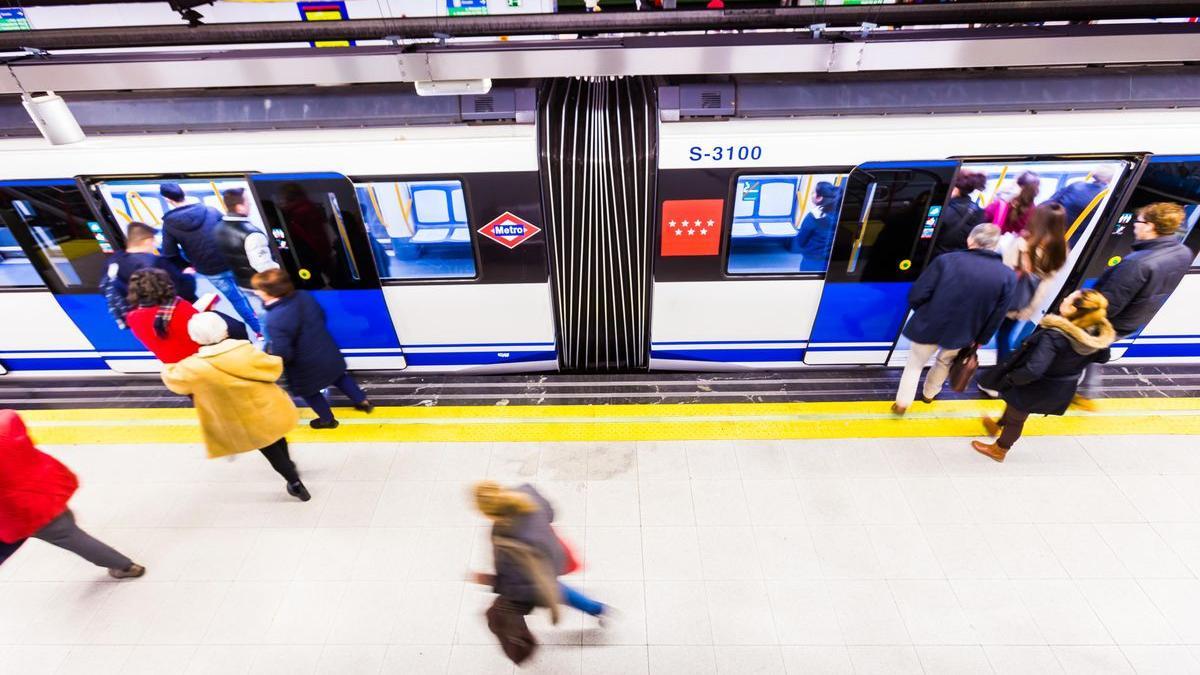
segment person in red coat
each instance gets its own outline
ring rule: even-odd
[[[200,347],[188,335],[188,321],[198,312],[190,303],[176,296],[176,290],[168,274],[160,269],[145,268],[131,275],[128,283],[129,293],[128,302],[132,308],[126,315],[126,323],[135,336],[164,364],[176,363],[196,353]]]
[[[87,533],[78,526],[67,503],[78,487],[77,477],[59,461],[35,448],[19,415],[13,410],[0,410],[0,542],[11,544],[33,537],[77,554],[95,565],[108,569],[109,575],[117,579],[143,576],[145,568]]]

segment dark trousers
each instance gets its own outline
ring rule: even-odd
[[[295,464],[290,457],[286,438],[282,438],[259,450],[267,459],[274,470],[286,479],[288,483],[295,483],[301,481]]]
[[[68,509],[31,536],[72,552],[97,566],[109,569],[125,570],[133,565],[132,560],[92,536],[80,528],[76,523],[73,513]]]
[[[1011,318],[1005,317],[1000,324],[996,335],[997,353],[997,365],[1006,362],[1013,352],[1015,347],[1012,343],[1013,334],[1018,324],[1017,320]]]
[[[352,376],[347,371],[332,384],[343,392],[353,403],[358,404],[366,401],[367,397]],[[332,410],[328,401],[322,392],[318,391],[314,394],[301,396],[303,400],[317,415],[323,421],[328,421],[334,418]]]
[[[1007,404],[1004,412],[998,423],[1002,427],[1002,431],[997,441],[997,445],[1006,450],[1010,449],[1021,435],[1025,423],[1030,413],[1015,408]]]
[[[515,602],[498,596],[493,604],[485,613],[490,631],[497,637],[506,656],[514,663],[519,665],[531,656],[537,647],[538,643],[526,624],[525,616],[531,612],[534,607],[530,604]]]

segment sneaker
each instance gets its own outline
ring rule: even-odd
[[[131,564],[128,568],[122,569],[108,569],[109,576],[116,579],[137,578],[143,576],[146,570],[143,566],[136,564]]]
[[[599,614],[593,615],[597,620],[599,627],[607,629],[607,628],[611,627],[612,621],[620,619],[620,613],[606,603]]]
[[[303,502],[311,501],[311,495],[302,482],[298,481],[293,483],[288,483],[287,488],[287,493]]]
[[[309,422],[309,426],[313,429],[336,429],[340,424],[334,417],[328,420],[323,420],[319,419],[314,419]]]
[[[1000,398],[1000,393],[996,390],[986,388],[978,383],[977,385],[978,390],[988,397],[994,399]]]
[[[365,401],[355,404],[354,408],[367,414],[371,414],[375,408],[374,404],[372,404],[369,400],[365,400]]]

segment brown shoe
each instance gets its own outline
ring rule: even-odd
[[[1084,411],[1093,412],[1097,410],[1096,403],[1091,399],[1078,395],[1076,395],[1072,398],[1071,405]]]
[[[1001,425],[994,419],[988,416],[981,417],[982,424],[989,436],[996,437],[1001,433],[1002,429]]]
[[[145,568],[142,566],[137,564],[133,564],[125,569],[109,569],[108,573],[110,577],[117,579],[136,578],[143,576],[145,572]]]
[[[903,407],[896,403],[893,403],[891,407],[891,412],[898,416],[902,416],[906,414],[908,408]]]
[[[986,444],[978,441],[972,441],[972,445],[973,449],[997,462],[1003,462],[1008,451],[994,443],[990,444]]]

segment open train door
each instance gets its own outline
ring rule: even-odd
[[[1077,287],[1092,287],[1107,269],[1117,264],[1130,253],[1135,242],[1133,223],[1137,210],[1154,202],[1175,202],[1185,207],[1185,219],[1178,235],[1194,252],[1200,254],[1200,155],[1156,155],[1149,158],[1133,186],[1132,192],[1116,217],[1106,219],[1094,250],[1076,267],[1060,296]],[[1114,359],[1126,357],[1147,361],[1173,361],[1188,360],[1200,338],[1196,329],[1196,312],[1193,299],[1200,290],[1200,259],[1196,260],[1176,290],[1149,323],[1142,330],[1116,343],[1112,350]]]
[[[336,173],[298,173],[294,174],[252,174],[247,176],[280,262],[297,287],[310,291],[326,313],[327,326],[344,354],[351,369],[403,369],[406,364],[382,291],[372,246],[363,223],[354,185],[346,176]]]
[[[859,165],[848,176],[824,287],[804,358],[806,365],[860,364],[885,365],[899,335],[908,312],[907,294],[924,266],[941,212],[960,162],[956,160],[877,162]]]

